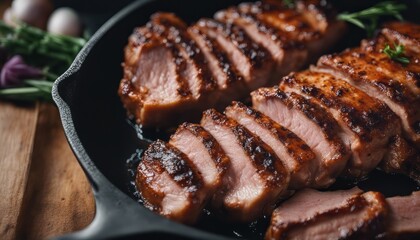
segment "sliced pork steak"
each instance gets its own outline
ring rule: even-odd
[[[345,27],[344,23],[336,20],[336,14],[331,5],[324,1],[315,0],[313,1],[295,1],[293,8],[284,5],[282,1],[271,0],[257,3],[244,3],[239,5],[240,11],[252,14],[265,24],[278,30],[285,34],[287,39],[293,40],[297,42],[303,43],[308,51],[308,62],[315,60],[323,53],[331,48],[331,44],[337,41],[343,34]]]
[[[420,235],[420,191],[417,191],[408,196],[400,197],[395,197],[387,198],[386,200],[390,208],[390,215],[388,219],[388,223],[387,228],[385,234],[381,234],[378,239],[419,239]]]
[[[319,73],[308,71],[304,71],[295,73],[283,78],[279,88],[287,92],[293,92],[311,98],[326,108],[335,118],[345,133],[342,137],[343,142],[352,150],[352,157],[344,174],[353,177],[360,178],[365,176],[378,165],[385,155],[387,151],[388,144],[391,138],[400,133],[400,122],[398,117],[389,109],[387,105],[376,99],[371,97],[364,92],[354,87],[345,81],[326,73]]]
[[[417,90],[412,87],[417,83],[412,81],[418,78],[413,76],[418,76],[419,72],[411,72],[409,66],[408,68],[394,61],[390,60],[386,54],[372,50],[375,48],[356,48],[347,50],[339,54],[328,55],[321,57],[318,63],[318,68],[313,70],[328,72],[335,76],[345,80],[354,86],[364,91],[370,96],[375,97],[384,102],[400,117],[406,137],[412,141],[418,146],[420,146],[420,95]],[[419,64],[413,62],[412,64]]]
[[[254,108],[266,115],[281,125],[293,132],[300,138],[315,152],[318,166],[314,176],[316,176],[313,187],[326,187],[332,184],[345,167],[350,156],[350,152],[339,136],[345,134],[328,110],[311,100],[294,93],[286,93],[275,87],[272,88],[261,88],[251,93],[253,105]]]
[[[320,192],[315,190],[307,189],[298,193],[286,202],[279,206],[274,212],[271,219],[271,223],[266,233],[266,240],[283,239],[319,240],[328,239],[367,239],[372,238],[384,229],[385,225],[385,219],[388,213],[388,208],[384,198],[379,192],[369,192],[361,194],[359,189],[354,189],[342,191],[324,192]]]
[[[182,71],[186,69],[185,60],[180,54],[178,49],[171,43],[163,39],[146,28],[137,28],[129,40],[128,46],[125,49],[124,76],[120,84],[119,93],[126,109],[137,119],[142,119],[141,123],[150,124],[163,121],[164,116],[171,113],[175,113],[189,107],[189,103],[193,98],[187,82],[183,77]],[[179,103],[182,103],[180,107]]]
[[[407,22],[402,22],[398,21],[396,22],[390,22],[384,25],[381,32],[391,43],[399,43],[405,46],[405,49],[412,51],[420,55],[420,25]]]
[[[216,38],[209,35],[207,29],[204,25],[196,24],[189,27],[188,31],[199,47],[207,59],[209,64],[209,68],[213,73],[216,79],[218,87],[217,93],[219,97],[212,100],[218,102],[212,105],[217,108],[221,108],[218,106],[226,106],[231,100],[241,98],[248,93],[244,78],[234,64],[229,56],[229,51],[228,46],[225,46],[219,43]],[[212,106],[211,101],[206,106]]]
[[[204,112],[201,124],[206,130],[212,134],[222,147],[231,162],[231,166],[226,174],[227,193],[222,199],[214,201],[215,208],[224,211],[226,218],[234,220],[245,221],[253,221],[265,214],[270,214],[273,209],[275,204],[288,186],[289,180],[289,176],[288,172],[271,148],[250,132],[246,128],[235,121],[211,109]]]
[[[333,12],[324,1],[299,1],[290,9],[278,4],[262,2],[243,4],[239,7],[232,7],[215,15],[216,20],[202,19],[190,27],[172,13],[158,13],[153,15],[145,27],[136,29],[130,37],[125,50],[125,57],[123,65],[124,74],[120,84],[119,95],[129,115],[145,127],[167,127],[188,120],[195,120],[199,118],[199,113],[206,108],[222,109],[233,100],[243,99],[251,91],[259,87],[275,84],[281,77],[304,66],[308,61],[308,48],[312,59],[338,39],[342,32],[342,23],[336,21]]]
[[[201,213],[207,198],[207,192],[204,186],[203,178],[202,178],[192,161],[189,160],[187,156],[171,145],[159,140],[152,143],[145,152],[139,165],[137,170],[136,185],[144,201],[144,206],[170,219],[181,222],[191,224],[195,222]]]
[[[290,174],[290,180],[289,189],[299,189],[305,187],[311,186],[314,178],[314,172],[316,172],[316,155],[305,142],[289,130],[285,128],[263,114],[239,102],[235,102],[225,110],[225,114],[230,118],[235,120],[240,124],[244,126],[254,134],[259,136],[264,142],[272,148],[279,158],[287,168]]]
[[[278,81],[279,77],[283,76],[289,73],[290,71],[299,69],[304,65],[307,59],[308,55],[307,51],[302,44],[287,38],[285,34],[266,24],[261,21],[253,14],[242,11],[242,9],[237,7],[233,7],[226,10],[220,11],[215,14],[215,19],[219,20],[219,21],[237,25],[244,29],[251,38],[257,43],[265,47],[270,53],[273,58],[275,63],[272,75],[268,84]],[[261,4],[260,1],[254,4]]]
[[[253,90],[259,87],[266,85],[273,67],[273,61],[271,54],[264,47],[259,44],[254,42],[242,28],[230,23],[226,24],[212,19],[201,19],[196,23],[206,29],[206,33],[217,39],[219,43],[227,49],[230,59],[235,65],[236,69],[240,71],[245,80],[249,90]]]
[[[207,188],[210,195],[216,192],[223,195],[224,190],[223,183],[224,177],[227,170],[230,166],[230,161],[221,147],[214,137],[202,127],[200,125],[188,123],[184,123],[177,129],[176,133],[171,136],[170,143],[186,155],[192,161],[202,177],[203,177],[205,187]]]
[[[181,55],[186,59],[186,69],[183,73],[189,85],[191,92],[196,99],[208,101],[206,94],[213,91],[217,86],[216,80],[208,66],[207,60],[200,49],[187,31],[188,25],[172,13],[161,13],[156,13],[151,16],[151,21],[146,26],[167,40],[172,42],[179,50]]]

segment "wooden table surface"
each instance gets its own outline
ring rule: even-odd
[[[4,101],[0,101],[0,197],[0,239],[43,239],[82,229],[92,221],[94,215],[95,207],[90,187],[84,174],[67,143],[56,106],[51,103],[42,103],[20,104]]]
[[[65,137],[57,108],[53,103],[41,102],[24,104],[0,100],[0,239],[4,240],[15,239],[44,239],[79,230],[87,226],[93,219],[95,211],[95,206],[91,189],[86,177],[74,156]],[[10,4],[11,0],[0,1],[0,18],[4,11]]]

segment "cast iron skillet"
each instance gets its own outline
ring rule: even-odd
[[[59,109],[65,132],[69,142],[78,160],[89,179],[92,186],[96,203],[96,215],[91,225],[82,231],[63,236],[57,239],[112,239],[119,238],[148,239],[153,238],[160,239],[164,237],[170,239],[178,238],[203,239],[228,239],[242,235],[233,233],[230,225],[222,224],[218,221],[205,221],[200,223],[198,229],[170,221],[148,210],[138,203],[129,186],[131,181],[127,161],[137,149],[144,149],[149,141],[139,139],[136,132],[127,120],[125,112],[117,94],[118,85],[122,75],[121,63],[123,58],[123,49],[134,27],[145,24],[153,13],[160,11],[174,12],[189,23],[203,17],[211,17],[217,10],[241,2],[237,0],[210,0],[206,1],[192,0],[140,0],[128,6],[111,19],[92,37],[71,66],[55,83],[53,89],[53,97]],[[403,177],[398,176],[390,177],[375,173],[377,181],[358,185],[366,190],[379,189],[386,194],[407,194],[417,186]],[[343,41],[338,48],[352,44],[357,44],[362,35],[355,30],[357,34],[350,34],[355,40],[350,37]],[[263,231],[253,229],[250,234],[241,234],[245,237],[262,237]],[[146,135],[153,140],[161,135],[153,132]],[[347,184],[337,184],[338,189]],[[346,5],[340,0],[341,7]]]

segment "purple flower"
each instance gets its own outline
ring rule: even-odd
[[[23,80],[30,78],[36,78],[44,76],[41,70],[34,67],[28,65],[24,62],[22,56],[16,55],[7,61],[4,65],[1,71],[0,76],[0,88],[13,87],[21,84]]]

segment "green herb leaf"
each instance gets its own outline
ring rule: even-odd
[[[283,4],[289,8],[293,8],[294,6],[294,0],[283,0]]]
[[[359,12],[351,13],[345,12],[338,15],[337,17],[339,20],[346,21],[366,30],[368,37],[371,37],[377,28],[378,21],[380,17],[389,16],[393,17],[399,20],[404,20],[400,12],[407,8],[405,4],[398,3],[393,1],[384,1],[373,6],[367,9],[363,10]]]
[[[386,44],[385,48],[381,51],[384,53],[391,59],[395,61],[399,62],[405,65],[409,64],[410,60],[406,57],[403,56],[405,50],[404,46],[400,44],[396,45],[394,43],[394,49],[391,48],[389,44]]]
[[[46,89],[41,89],[38,87],[20,87],[18,88],[0,89],[0,97],[3,98],[16,100],[33,101],[38,100],[42,100],[51,101],[52,99],[51,92],[47,92]]]
[[[9,26],[2,21],[0,21],[0,46],[5,48],[13,55],[22,55],[29,64],[41,68],[48,66],[49,68],[49,72],[58,75],[62,74],[69,66],[75,57],[87,41],[85,39],[59,35],[54,35],[36,28],[23,24],[19,25],[15,28]]]
[[[34,80],[30,79],[23,81],[24,85],[19,87],[3,89],[0,89],[0,98],[31,101],[38,100],[52,101],[51,93],[53,81],[67,69],[86,42],[85,39],[59,35],[54,35],[33,27],[21,24],[15,28],[9,26],[0,20],[0,46],[6,48],[7,52],[12,55],[21,55],[29,64],[37,67],[43,70],[44,79],[40,80]]]

